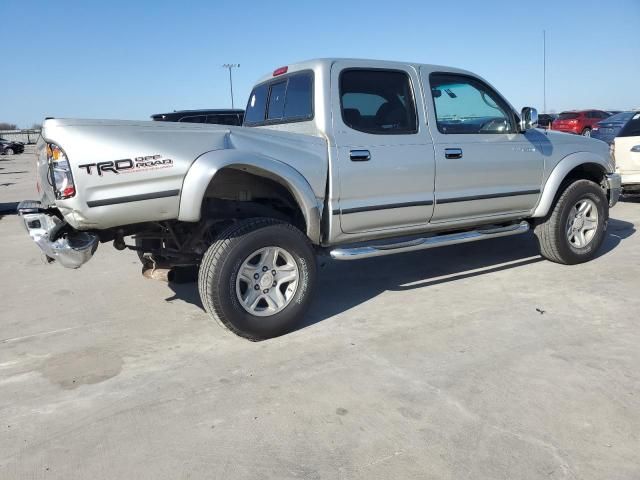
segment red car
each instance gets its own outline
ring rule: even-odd
[[[611,116],[608,112],[597,110],[586,110],[582,111],[568,111],[559,114],[558,118],[552,122],[551,127],[554,130],[586,136],[590,137],[593,126],[600,121]]]

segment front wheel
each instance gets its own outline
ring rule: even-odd
[[[238,335],[256,341],[277,336],[287,332],[301,319],[309,306],[316,279],[316,262],[315,253],[307,237],[299,230],[293,226],[272,218],[258,218],[240,221],[224,231],[205,253],[200,266],[198,284],[201,300],[207,312],[222,325]]]
[[[576,264],[585,262],[593,258],[604,241],[609,213],[607,198],[602,188],[594,182],[587,180],[577,180],[566,187],[556,202],[551,213],[542,221],[536,225],[534,230],[540,249],[541,255],[554,262],[565,264]]]
[[[585,128],[582,132],[582,136],[589,137],[591,137],[591,129],[589,128]]]
[[[12,148],[8,148],[5,150],[5,154],[8,155],[12,155],[14,154],[14,150]]]

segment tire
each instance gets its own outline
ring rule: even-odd
[[[587,137],[591,137],[591,128],[586,127],[582,132],[581,135]]]
[[[12,155],[14,154],[14,150],[11,148],[7,148],[6,150],[5,148],[4,154],[8,155]]]
[[[203,305],[212,318],[237,335],[255,341],[271,338],[287,333],[304,315],[310,304],[316,281],[316,257],[312,245],[304,234],[294,226],[272,218],[254,218],[237,222],[219,235],[218,239],[210,246],[203,257],[199,270],[198,287]],[[287,276],[296,277],[294,281],[284,282]],[[276,259],[271,262],[268,257]]]
[[[609,216],[609,210],[607,198],[602,188],[594,182],[587,180],[577,180],[567,186],[557,200],[548,216],[534,227],[534,233],[537,239],[541,255],[551,261],[563,264],[578,264],[591,260],[596,254],[604,240]],[[587,216],[583,211],[581,218],[577,218],[574,214],[579,213],[577,207],[588,208]],[[593,225],[594,229],[584,232],[589,225]],[[583,245],[581,239],[586,242]]]

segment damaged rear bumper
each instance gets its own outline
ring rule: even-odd
[[[78,268],[85,263],[92,257],[98,246],[98,236],[92,233],[75,230],[63,220],[46,209],[37,201],[23,201],[18,205],[17,210],[24,222],[25,227],[31,238],[40,248],[49,260],[58,262],[68,268]]]

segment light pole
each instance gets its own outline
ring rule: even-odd
[[[543,113],[547,113],[546,104],[546,30],[543,30]]]
[[[229,70],[230,90],[231,98],[231,102],[232,110],[234,107],[233,89],[232,76],[232,69],[235,68],[239,68],[241,64],[223,64],[222,66],[223,68],[227,68]]]

